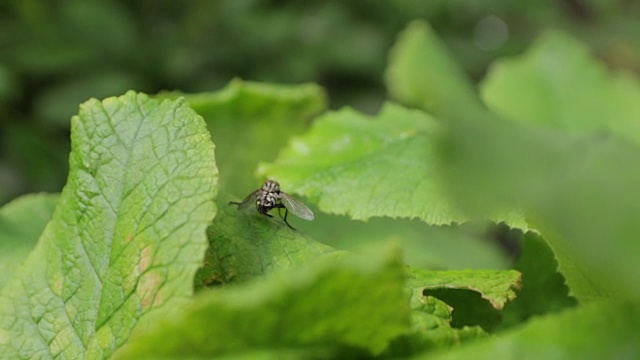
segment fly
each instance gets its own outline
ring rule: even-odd
[[[283,219],[289,228],[295,230],[287,221],[287,216],[289,211],[298,217],[309,221],[314,219],[314,214],[308,207],[298,200],[287,194],[281,191],[279,183],[273,180],[266,180],[261,188],[251,193],[241,202],[229,202],[229,205],[233,204],[238,206],[238,210],[242,211],[246,209],[254,203],[259,213],[271,217],[273,216],[267,213],[276,207],[280,215],[280,209],[285,208],[285,214]]]

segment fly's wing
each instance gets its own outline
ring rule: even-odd
[[[257,190],[248,195],[241,203],[237,204],[238,206],[238,210],[240,211],[244,211],[253,205],[255,207],[259,190]]]
[[[285,207],[295,215],[305,220],[309,220],[309,221],[314,219],[314,214],[306,205],[287,194],[280,191],[281,198],[283,203]]]

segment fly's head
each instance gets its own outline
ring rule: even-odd
[[[278,193],[280,192],[280,188],[279,183],[273,180],[266,180],[261,189],[263,192],[272,193]]]

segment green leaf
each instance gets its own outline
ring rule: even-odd
[[[280,85],[248,82],[236,79],[225,88],[216,92],[195,94],[167,93],[160,96],[174,98],[184,96],[194,110],[203,116],[208,125],[217,148],[216,157],[221,176],[220,187],[233,194],[243,195],[256,187],[256,182],[253,175],[258,161],[270,161],[275,158],[279,149],[286,144],[288,137],[293,134],[299,134],[305,129],[311,118],[326,108],[326,96],[322,88],[315,84],[291,85]]]
[[[478,284],[482,287],[487,288],[486,281],[472,275],[468,276],[459,272],[444,272],[426,271],[418,269],[410,269],[409,284],[412,292],[411,303],[411,332],[395,341],[389,352],[395,356],[403,355],[407,356],[429,349],[448,348],[454,345],[458,345],[467,341],[485,337],[488,335],[479,324],[472,321],[458,321],[457,318],[469,317],[469,309],[477,309],[479,305],[470,301],[468,296],[463,302],[455,302],[455,308],[439,298],[444,297],[449,301],[454,299],[445,295],[467,287],[471,284]],[[425,284],[431,284],[432,290],[426,290]],[[485,306],[489,303],[483,300]],[[478,320],[478,316],[474,319],[465,320]],[[491,313],[495,313],[495,309],[492,309]],[[494,275],[500,273],[490,273]],[[438,289],[443,290],[438,293]],[[446,288],[450,285],[451,289]]]
[[[516,271],[487,270],[431,271],[410,267],[408,277],[408,284],[411,289],[412,317],[412,329],[410,333],[394,342],[392,348],[394,353],[408,355],[427,349],[431,350],[460,344],[470,340],[487,337],[485,330],[493,330],[499,324],[501,317],[500,311],[506,302],[515,299],[515,290],[520,287],[520,273]]]
[[[453,207],[435,179],[438,175],[433,168],[433,142],[440,127],[427,113],[388,103],[374,119],[348,108],[319,117],[309,132],[293,139],[273,164],[261,163],[258,171],[262,175],[277,179],[287,191],[305,194],[312,202],[316,202],[322,211],[335,214],[345,214],[356,220],[367,220],[372,217],[417,218],[436,225],[465,221],[466,217]],[[498,218],[526,229],[525,225],[515,214]]]
[[[433,112],[439,120],[446,121],[461,116],[473,115],[473,109],[481,108],[481,103],[475,95],[473,88],[444,46],[426,22],[414,21],[401,33],[390,54],[390,63],[385,75],[385,80],[391,96],[401,102]],[[503,221],[509,225],[526,231],[528,227],[519,208],[511,207],[485,213],[481,218]],[[434,188],[442,188],[443,180],[437,166],[437,158],[430,154],[426,161],[424,156],[420,165],[424,167],[428,162],[429,172],[429,179]],[[468,220],[466,214],[452,202],[447,202],[446,207],[437,212],[453,213],[443,218],[451,221]],[[438,191],[437,198],[450,199],[444,191]],[[434,224],[447,223],[442,218],[438,221],[427,221]],[[435,141],[439,131],[432,134],[430,144]],[[414,164],[409,164],[404,170]]]
[[[464,346],[435,356],[431,353],[414,357],[418,359],[490,359],[495,359],[497,355],[502,359],[634,359],[640,357],[640,334],[637,330],[637,325],[640,321],[640,306],[636,304],[608,302],[597,302],[586,306],[566,311],[560,314],[533,319],[523,326],[495,337]]]
[[[464,343],[471,340],[479,339],[489,336],[480,326],[465,326],[458,328],[452,326],[451,309],[446,303],[434,297],[428,296],[424,296],[421,308],[412,310],[411,315],[411,332],[406,336],[397,340],[392,344],[391,353],[399,355],[410,355],[427,350],[431,351],[436,349],[447,348]]]
[[[294,138],[273,164],[261,164],[259,170],[261,174],[277,179],[287,191],[305,194],[312,202],[316,202],[322,211],[335,214],[345,214],[356,220],[365,220],[375,216],[418,218],[433,224],[443,224],[462,219],[460,215],[454,211],[430,177],[434,177],[429,160],[432,156],[431,140],[439,125],[428,115],[419,111],[409,110],[397,105],[387,104],[376,118],[370,118],[349,108],[322,116],[316,120],[310,132],[302,136]]]
[[[424,293],[425,290],[442,289],[455,289],[470,290],[477,293],[484,299],[490,303],[492,307],[498,310],[502,309],[507,301],[513,300],[516,297],[515,290],[520,288],[521,278],[521,273],[514,270],[461,270],[439,271],[432,271],[421,269],[411,269],[408,281],[409,285],[416,291]]]
[[[177,316],[167,317],[157,327],[136,331],[129,343],[116,354],[117,359],[139,358],[143,356],[173,357],[208,357],[224,355],[240,355],[262,349],[325,347],[353,347],[377,354],[384,350],[390,341],[409,330],[409,304],[404,288],[403,265],[397,250],[386,247],[380,252],[363,257],[350,257],[336,260],[326,258],[303,267],[276,273],[246,284],[203,293],[194,301],[193,305]]]
[[[391,97],[407,104],[431,111],[441,119],[447,119],[450,114],[465,112],[467,108],[472,108],[480,105],[472,87],[461,69],[447,51],[445,46],[428,24],[423,21],[414,21],[400,34],[390,54],[389,64],[385,76],[385,81]]]
[[[223,284],[231,282],[240,282],[275,270],[288,268],[303,264],[320,255],[340,256],[341,252],[336,251],[327,245],[316,241],[301,231],[290,229],[277,214],[272,217],[268,217],[260,214],[256,211],[241,212],[234,206],[229,206],[228,202],[232,199],[227,196],[219,196],[218,213],[214,222],[208,229],[209,247],[205,256],[204,266],[200,269],[196,275],[195,283],[197,288],[214,284]]]
[[[434,297],[446,303],[453,310],[451,325],[456,328],[462,328],[466,326],[480,326],[487,331],[493,331],[501,322],[501,312],[506,302],[513,300],[516,296],[515,290],[520,288],[521,276],[519,272],[511,270],[468,270],[446,271],[431,271],[420,269],[411,269],[408,282],[412,290],[414,304],[419,302],[419,298],[428,297]]]
[[[519,58],[497,62],[483,83],[482,94],[488,104],[497,111],[517,120],[536,125],[578,133],[593,133],[602,135],[606,131],[636,141],[640,140],[640,127],[636,124],[640,115],[640,85],[636,78],[623,73],[610,73],[603,64],[597,61],[586,46],[559,32],[548,32],[539,38],[527,53]],[[561,267],[568,276],[574,291],[578,296],[596,291],[585,277],[584,270],[570,258],[560,254]],[[578,153],[574,160],[583,162],[589,158],[590,147],[598,146],[599,140],[595,137],[584,141],[583,159],[578,160]],[[617,172],[609,173],[607,167],[599,169],[593,165],[589,171],[606,172],[607,176],[629,176],[627,166],[617,168]],[[596,183],[607,179],[598,179],[588,175],[585,179],[593,179],[593,190],[601,192],[609,187]],[[616,190],[622,192],[617,196],[634,196],[633,187],[630,194],[624,195],[624,189]],[[611,213],[598,220],[606,222]],[[601,206],[595,202],[585,208]],[[615,211],[624,210],[614,204]],[[611,154],[612,160],[617,155]]]
[[[640,142],[640,126],[637,120],[640,116],[640,86],[637,80],[625,73],[610,74],[603,63],[597,61],[586,46],[560,32],[547,32],[538,38],[525,55],[516,58],[497,61],[481,85],[483,99],[495,111],[512,119],[550,128],[582,133],[593,133],[609,131],[636,141]]]
[[[165,101],[161,103],[144,95],[129,92],[123,97],[89,101],[81,105],[79,115],[72,118],[72,147],[69,177],[52,218],[19,274],[4,287],[0,296],[0,355],[5,358],[59,357],[64,358],[105,358],[126,341],[133,326],[145,322],[156,313],[172,312],[182,307],[192,293],[192,278],[200,263],[206,246],[205,229],[214,216],[217,173],[210,136],[202,119],[181,101]]]
[[[18,198],[0,208],[0,290],[12,278],[19,273],[20,266],[35,246],[41,234],[51,217],[59,196],[55,194],[33,194]]]
[[[640,243],[636,238],[640,228],[637,216],[640,212],[640,149],[634,144],[613,137],[566,134],[545,130],[525,124],[507,121],[487,111],[464,92],[459,92],[459,97],[464,105],[456,108],[445,102],[439,108],[437,116],[445,116],[449,119],[438,148],[443,180],[458,203],[475,216],[482,217],[489,213],[506,208],[521,208],[535,227],[541,231],[559,260],[561,270],[576,297],[581,300],[615,296],[640,296],[636,253],[640,253]],[[421,71],[456,81],[456,73],[446,75],[449,66],[437,68],[438,63],[423,62]],[[425,93],[436,91],[441,84],[427,83]],[[465,86],[462,82],[456,85],[446,85],[443,90]],[[434,45],[426,43],[424,49],[433,49]],[[424,42],[438,41],[425,37]]]
[[[448,182],[457,198],[471,209],[481,210],[498,204],[517,205],[524,209],[536,228],[540,229],[559,259],[560,268],[571,287],[572,293],[582,300],[622,293],[640,295],[636,254],[640,253],[640,245],[636,239],[640,226],[636,218],[640,211],[640,192],[637,188],[640,178],[640,147],[618,139],[568,135],[544,132],[520,125],[487,117],[481,126],[477,121],[453,126],[443,156],[450,177]]]

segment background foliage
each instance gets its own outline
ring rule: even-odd
[[[410,19],[421,18],[429,21],[448,45],[459,62],[474,79],[480,79],[494,58],[520,53],[544,29],[551,27],[566,30],[586,43],[611,66],[640,72],[640,35],[636,22],[640,6],[635,1],[495,1],[470,4],[466,1],[419,1],[403,0],[363,3],[359,1],[311,1],[297,2],[246,0],[194,1],[31,1],[6,1],[0,4],[0,149],[0,203],[4,203],[20,194],[42,190],[59,191],[64,183],[67,172],[69,118],[76,113],[78,104],[91,97],[101,98],[134,89],[149,93],[177,89],[187,92],[213,91],[222,87],[235,77],[253,80],[286,83],[315,82],[327,89],[331,109],[347,104],[372,115],[381,106],[385,91],[380,75],[386,66],[387,53],[397,34]],[[502,26],[494,17],[501,19],[508,27],[508,39],[501,41]]]

